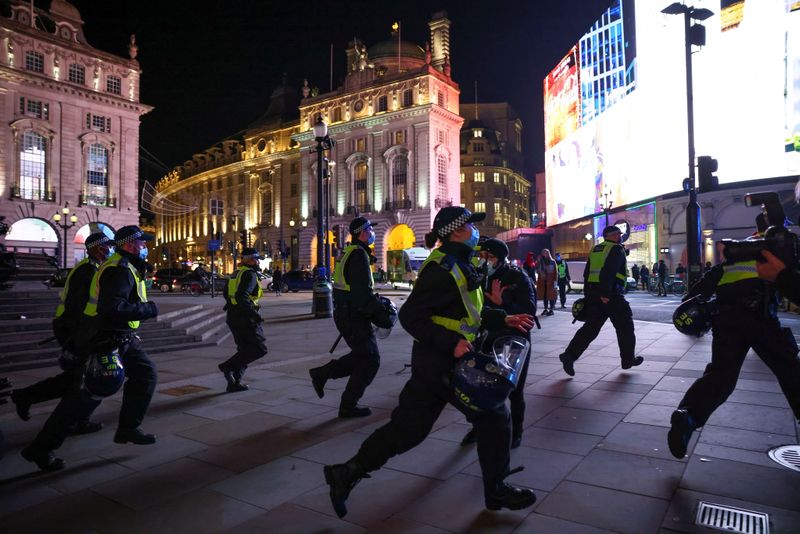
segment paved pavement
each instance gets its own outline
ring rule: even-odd
[[[689,457],[678,461],[667,452],[666,437],[669,414],[709,359],[710,338],[692,339],[680,335],[670,325],[637,321],[637,353],[647,358],[642,367],[621,371],[613,328],[609,324],[576,366],[577,376],[566,377],[557,358],[575,330],[565,311],[542,319],[543,329],[534,334],[534,357],[526,389],[527,413],[522,447],[512,451],[512,466],[527,466],[508,480],[534,488],[539,499],[535,507],[521,511],[490,512],[484,509],[475,447],[458,446],[468,426],[457,410],[446,408],[428,439],[415,449],[393,459],[352,491],[346,520],[337,519],[330,505],[321,466],[350,459],[367,434],[385,422],[407,377],[411,338],[398,327],[381,345],[383,366],[363,401],[374,409],[372,417],[356,420],[337,420],[336,409],[344,381],[330,381],[323,399],[316,398],[306,369],[328,361],[327,351],[336,334],[331,320],[309,318],[310,294],[302,293],[267,298],[264,308],[270,353],[247,372],[250,391],[228,395],[215,365],[234,350],[230,339],[220,347],[155,355],[160,381],[143,429],[160,435],[154,446],[117,445],[111,442],[121,396],[105,400],[95,415],[107,428],[97,434],[71,438],[59,452],[69,467],[58,473],[40,474],[17,454],[43,424],[53,403],[34,407],[32,421],[22,423],[8,405],[0,407],[0,423],[10,447],[0,465],[0,531],[7,532],[259,532],[414,533],[459,532],[707,532],[694,524],[699,500],[769,513],[771,532],[798,532],[800,523],[800,475],[769,460],[765,452],[773,446],[798,443],[798,428],[773,376],[759,359],[749,355],[734,394],[691,441]],[[55,372],[52,368],[16,372],[9,378],[21,387]],[[404,295],[392,291],[399,304]]]

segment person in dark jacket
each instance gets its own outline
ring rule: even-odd
[[[560,253],[556,253],[556,257],[555,257],[558,276],[558,286],[561,308],[565,308],[566,302],[566,297],[567,289],[571,281],[571,278],[567,262],[561,257]]]
[[[237,349],[233,356],[218,366],[227,383],[226,392],[236,392],[248,390],[248,386],[241,382],[248,365],[268,353],[266,338],[262,327],[263,319],[260,314],[260,306],[259,301],[263,294],[258,276],[260,255],[256,249],[246,247],[242,250],[240,266],[237,271],[229,280],[225,295],[226,303],[224,308],[227,312],[226,321],[232,333]]]
[[[484,285],[484,296],[489,307],[503,309],[508,315],[523,314],[535,316],[537,308],[536,296],[530,280],[525,272],[507,262],[509,250],[505,242],[492,238],[480,243],[480,254],[486,263],[488,276]],[[512,428],[511,449],[517,448],[521,445],[525,410],[525,402],[523,393],[528,372],[530,357],[530,348],[522,368],[516,388],[509,397]],[[485,353],[491,353],[494,341],[503,336],[515,336],[524,337],[530,342],[530,334],[522,335],[517,329],[504,328],[499,330],[489,331],[483,345]],[[475,441],[476,432],[474,428],[462,439],[462,446]]]
[[[627,369],[642,364],[645,358],[635,355],[635,336],[631,309],[624,297],[624,290],[627,282],[626,269],[626,254],[620,242],[621,232],[617,226],[611,225],[603,230],[604,241],[593,248],[584,271],[586,320],[583,326],[578,330],[566,349],[559,357],[566,373],[571,376],[575,374],[574,363],[597,336],[606,320],[610,319],[616,331],[620,353],[622,369]]]
[[[376,337],[370,318],[376,302],[371,266],[376,260],[370,249],[376,238],[371,222],[363,217],[356,217],[350,224],[351,244],[344,249],[342,258],[336,265],[333,276],[334,320],[338,330],[350,348],[351,352],[322,366],[310,369],[309,373],[314,389],[321,399],[324,395],[324,387],[327,380],[348,377],[348,381],[341,398],[338,416],[342,418],[367,416],[371,414],[370,408],[356,405],[379,370],[380,358]]]
[[[634,289],[637,289],[639,284],[640,276],[640,269],[638,265],[634,263],[634,264],[631,268],[631,276],[634,280]]]
[[[494,410],[478,412],[470,410],[457,400],[449,381],[457,359],[474,350],[472,344],[482,324],[490,329],[515,328],[527,332],[533,324],[530,315],[509,315],[498,309],[482,308],[482,277],[470,261],[480,234],[473,223],[485,219],[485,213],[471,213],[468,209],[453,206],[441,209],[435,218],[432,231],[425,236],[426,247],[433,248],[438,239],[442,242],[441,247],[433,251],[421,268],[417,282],[407,301],[400,310],[400,322],[414,339],[410,379],[404,387],[389,422],[375,431],[364,441],[356,455],[346,463],[325,466],[324,471],[334,509],[340,518],[347,514],[346,501],[355,484],[369,472],[378,469],[394,456],[407,451],[418,445],[426,438],[446,404],[450,403],[464,413],[477,430],[478,457],[483,477],[485,503],[488,508],[496,510],[502,508],[521,509],[532,505],[537,499],[531,490],[513,486],[503,481],[511,472],[509,465],[510,421],[505,403]]]
[[[53,321],[54,337],[65,353],[60,360],[63,370],[60,374],[40,381],[30,386],[12,391],[11,398],[15,405],[18,416],[25,421],[30,419],[30,409],[31,405],[59,398],[76,388],[82,377],[82,366],[75,361],[73,341],[73,336],[78,330],[89,295],[90,283],[100,264],[107,260],[114,252],[113,241],[101,231],[88,236],[84,242],[88,256],[76,264],[68,274]],[[85,420],[80,420],[70,432],[74,434],[82,434],[96,432],[103,428],[102,423]]]
[[[282,284],[283,284],[282,280],[283,276],[282,272],[280,268],[276,268],[273,273],[272,288],[277,297],[282,295]]]
[[[154,444],[157,436],[143,432],[140,428],[155,389],[157,378],[155,367],[143,349],[136,333],[141,321],[158,316],[158,309],[155,303],[147,300],[144,276],[148,251],[146,242],[154,239],[152,235],[144,233],[138,226],[126,226],[119,229],[115,236],[116,252],[101,265],[90,284],[89,296],[74,347],[78,357],[85,358],[93,351],[117,348],[122,361],[126,378],[117,431],[114,436],[115,443]],[[55,457],[54,451],[63,444],[69,429],[75,422],[88,418],[101,401],[82,389],[65,394],[34,441],[20,453],[23,457],[45,471],[61,470],[66,464],[63,460]]]
[[[642,287],[643,290],[647,290],[650,276],[650,272],[647,266],[644,263],[640,269],[640,275]]]
[[[660,259],[657,268],[658,277],[657,286],[658,293],[657,296],[667,296],[666,286],[665,286],[667,275],[667,270],[666,265],[663,259]]]

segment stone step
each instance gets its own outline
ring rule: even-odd
[[[52,330],[52,313],[44,318],[29,318],[24,320],[18,319],[0,321],[0,335],[16,332],[45,332],[49,336]],[[146,332],[170,328],[169,323],[165,322],[160,323],[152,320],[148,320],[141,323],[140,330]]]

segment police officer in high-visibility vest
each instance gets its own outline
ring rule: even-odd
[[[555,258],[558,277],[558,286],[561,308],[565,308],[566,302],[566,293],[571,279],[567,262],[561,257],[560,253],[556,253]]]
[[[505,479],[511,472],[509,462],[510,423],[508,410],[504,403],[494,410],[472,411],[457,401],[449,381],[457,360],[473,349],[472,344],[482,324],[493,329],[506,327],[529,331],[533,324],[531,315],[507,315],[503,310],[483,308],[482,276],[469,260],[480,235],[474,223],[485,219],[485,213],[472,213],[463,207],[442,208],[435,218],[432,232],[425,236],[426,247],[433,248],[438,240],[442,242],[441,247],[433,251],[423,265],[413,290],[399,313],[401,324],[413,338],[411,377],[400,394],[398,406],[392,412],[390,421],[375,431],[364,441],[356,455],[346,463],[326,466],[324,471],[334,509],[340,518],[347,513],[346,500],[356,483],[370,472],[378,469],[394,456],[407,451],[418,445],[426,438],[445,406],[449,403],[461,410],[476,428],[478,457],[483,476],[485,505],[494,511],[502,508],[521,509],[532,505],[537,499],[531,490],[506,483]]]
[[[142,347],[137,331],[141,321],[156,317],[159,310],[154,302],[148,301],[144,279],[148,251],[146,243],[153,240],[153,236],[144,232],[137,226],[124,226],[115,233],[116,252],[98,268],[90,283],[89,296],[74,347],[77,354],[82,357],[99,350],[103,351],[110,347],[117,348],[123,364],[126,378],[117,429],[113,439],[115,443],[154,444],[157,436],[142,431],[140,427],[156,387],[157,375],[155,367]],[[101,401],[82,390],[74,394],[65,395],[31,445],[22,450],[22,455],[45,471],[64,468],[64,461],[55,457],[54,452],[63,442],[71,425],[91,414]]]
[[[621,231],[617,226],[610,225],[603,229],[603,242],[593,247],[584,271],[586,313],[587,319],[583,326],[578,330],[566,349],[559,357],[566,373],[571,376],[575,374],[574,363],[597,336],[606,320],[610,319],[616,331],[620,353],[622,369],[627,369],[642,364],[645,358],[635,355],[635,336],[631,309],[624,297],[624,292],[627,281],[625,251],[620,243]]]
[[[82,367],[77,362],[74,354],[73,337],[78,330],[89,295],[90,283],[100,264],[107,260],[114,253],[113,240],[101,231],[88,236],[84,242],[88,256],[76,264],[68,274],[53,321],[53,332],[57,342],[65,352],[60,360],[63,372],[55,376],[43,380],[22,389],[15,389],[10,395],[16,407],[16,411],[20,418],[26,421],[30,419],[30,405],[61,397],[69,391],[80,387]],[[72,430],[72,434],[82,434],[96,432],[103,428],[102,423],[90,421],[86,419],[78,422]]]
[[[796,340],[790,328],[782,327],[777,316],[777,301],[775,284],[759,278],[756,260],[721,264],[712,268],[690,290],[684,300],[700,295],[707,299],[716,293],[716,313],[712,315],[712,330],[711,361],[706,367],[703,375],[691,385],[671,417],[671,427],[668,433],[668,447],[675,458],[684,458],[693,431],[705,425],[709,417],[734,391],[744,359],[751,348],[775,375],[796,419],[800,421],[800,362]]]
[[[235,354],[218,366],[227,381],[227,392],[236,392],[250,389],[241,381],[248,365],[268,353],[266,338],[262,327],[263,319],[260,314],[260,306],[259,301],[263,294],[258,276],[260,255],[255,248],[244,247],[241,254],[241,263],[237,271],[231,276],[225,293],[226,301],[225,309],[227,313],[226,321],[231,331],[237,347]]]
[[[350,348],[351,352],[320,367],[309,369],[314,389],[322,399],[326,380],[349,377],[346,387],[342,395],[338,414],[339,418],[360,417],[371,415],[370,408],[356,404],[379,371],[380,357],[376,338],[370,318],[371,310],[376,301],[371,265],[377,260],[372,254],[370,247],[376,239],[371,221],[363,217],[356,217],[350,224],[351,243],[344,249],[342,258],[337,262],[333,276],[334,320],[338,330]]]

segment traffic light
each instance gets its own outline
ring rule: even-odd
[[[240,236],[240,241],[242,245],[242,247],[247,247],[248,245],[248,231],[246,230],[242,230],[238,232]]]
[[[718,187],[719,183],[718,177],[712,174],[718,170],[718,161],[710,156],[698,156],[697,161],[698,178],[699,190],[701,193],[715,190]]]

